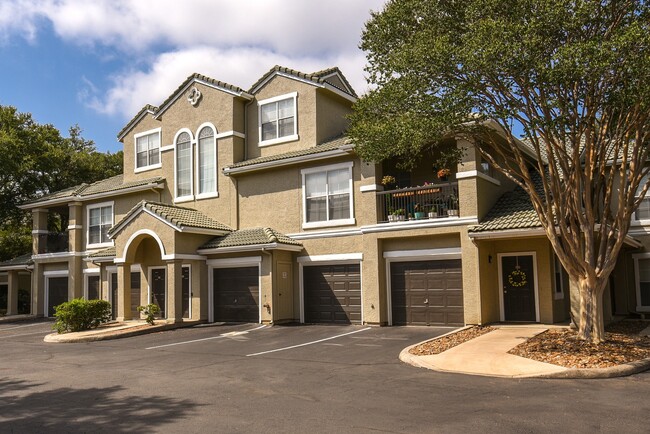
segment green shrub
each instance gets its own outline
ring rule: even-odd
[[[55,307],[55,313],[56,321],[52,328],[59,333],[74,332],[96,328],[101,324],[110,321],[112,313],[110,303],[104,300],[85,300],[80,298],[65,302]]]
[[[154,323],[155,315],[160,312],[160,309],[158,305],[154,304],[149,304],[146,306],[138,306],[137,309],[140,312],[144,313],[146,322],[150,324],[150,325],[154,325]]]

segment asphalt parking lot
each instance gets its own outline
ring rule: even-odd
[[[0,432],[187,432],[445,432],[647,432],[648,396],[650,392],[650,373],[610,380],[514,380],[457,375],[427,371],[402,364],[397,357],[403,347],[450,331],[445,328],[334,326],[285,326],[263,327],[257,324],[206,325],[117,340],[75,344],[46,344],[41,340],[50,330],[50,322],[0,324]]]

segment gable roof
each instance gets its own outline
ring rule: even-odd
[[[152,105],[147,104],[118,132],[117,136],[118,140],[122,140],[129,131],[147,114],[155,115],[158,109],[159,108]]]
[[[31,253],[26,253],[28,254],[21,255],[17,257],[0,263],[0,270],[6,270],[25,269],[29,267],[33,264],[32,255]]]
[[[206,243],[197,250],[200,252],[205,251],[226,250],[230,251],[235,250],[250,249],[273,248],[289,250],[302,250],[302,243],[287,236],[271,228],[264,227],[258,228],[251,228],[234,231],[228,234],[216,237]]]
[[[341,136],[312,147],[270,156],[261,157],[243,161],[223,168],[223,172],[227,175],[244,172],[253,171],[275,166],[292,164],[305,161],[306,159],[313,160],[347,155],[353,151],[354,146],[350,138],[346,136]]]
[[[176,231],[181,232],[222,235],[233,230],[231,228],[217,221],[212,219],[199,211],[194,209],[176,206],[162,203],[143,200],[135,206],[116,224],[109,230],[108,234],[110,238],[114,238],[130,221],[143,212],[148,214],[172,227]]]
[[[114,192],[140,191],[155,188],[162,188],[165,178],[159,176],[155,177],[127,182],[123,182],[123,174],[112,177],[89,184],[84,183],[77,186],[49,194],[36,199],[30,200],[19,206],[22,210],[36,207],[37,205],[63,203],[76,200],[81,201],[94,199],[100,197],[109,195]]]
[[[223,91],[237,97],[245,98],[246,100],[250,100],[254,97],[241,88],[206,76],[198,73],[194,73],[187,78],[160,106],[153,118],[157,118],[163,114],[173,103],[182,94],[194,83],[200,83],[209,87]]]
[[[328,89],[352,101],[356,101],[357,94],[337,67],[327,69],[313,73],[305,73],[286,67],[277,65],[272,68],[257,81],[253,84],[249,90],[250,94],[255,94],[274,76],[279,75],[295,79],[302,81]],[[344,84],[345,89],[335,85],[332,82],[328,81],[328,77],[334,74],[337,75]]]

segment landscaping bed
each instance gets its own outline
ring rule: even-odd
[[[462,343],[480,336],[494,330],[494,328],[487,326],[475,326],[442,337],[415,346],[409,350],[409,353],[420,356],[425,355],[432,355],[441,353]]]
[[[576,331],[568,329],[551,329],[532,338],[512,349],[508,353],[534,360],[553,364],[569,368],[605,368],[650,358],[650,336],[639,336],[640,332],[650,325],[649,321],[633,320],[623,320],[606,327],[606,341],[599,345],[595,345],[578,339]]]

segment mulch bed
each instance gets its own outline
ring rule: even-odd
[[[534,337],[512,349],[508,353],[534,360],[553,364],[569,368],[605,368],[640,360],[650,357],[650,336],[639,336],[640,332],[650,325],[649,321],[633,320],[623,320],[606,327],[606,341],[598,345],[592,344],[578,339],[575,331],[566,329],[551,329]]]
[[[419,356],[426,355],[432,355],[441,353],[464,342],[475,338],[492,331],[494,328],[487,326],[475,326],[440,338],[420,344],[410,349],[408,353]]]

